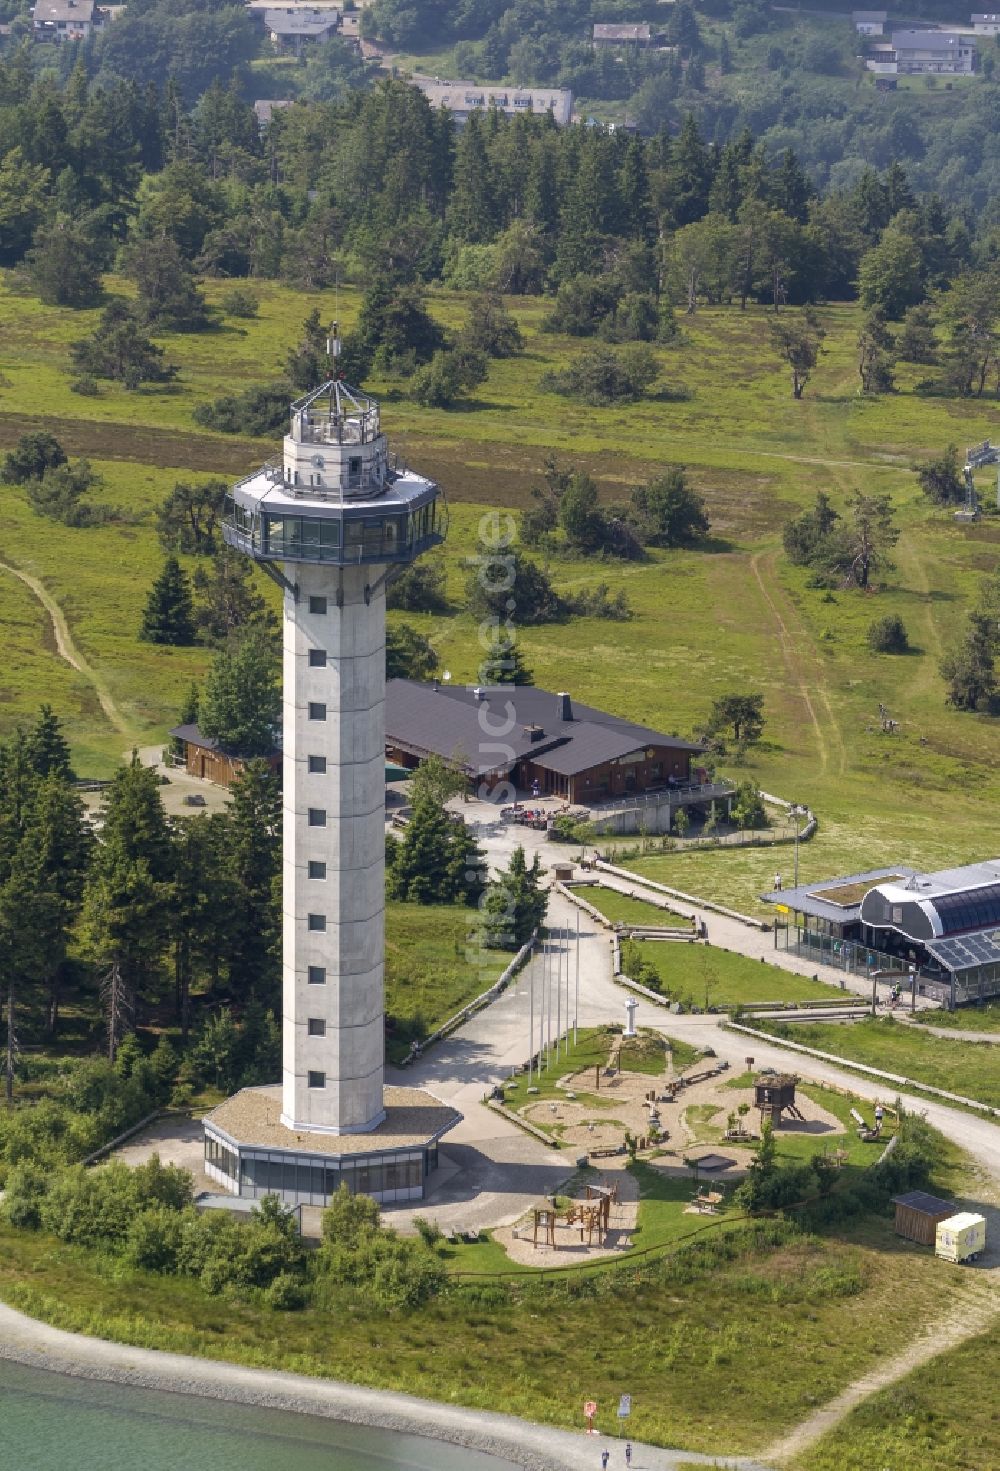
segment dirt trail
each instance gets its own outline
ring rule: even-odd
[[[842,737],[834,716],[830,698],[819,673],[812,686],[812,694],[802,666],[802,661],[796,650],[794,638],[778,606],[776,598],[760,573],[761,558],[766,556],[773,567],[774,553],[756,553],[749,562],[763,599],[775,622],[784,662],[790,677],[797,686],[813,727],[817,746],[819,772],[825,774],[830,764],[830,752],[824,730],[817,715],[813,695],[822,706],[826,716],[829,732],[836,747],[837,770],[842,773],[846,767],[846,755]]]
[[[39,579],[5,562],[0,562],[0,570],[7,572],[22,581],[39,600],[50,617],[57,650],[59,655],[91,684],[103,711],[110,724],[123,736],[130,737],[132,733],[103,680],[92,669],[74,644],[63,611]]]
[[[855,1381],[837,1396],[761,1453],[760,1458],[766,1464],[786,1464],[826,1434],[864,1400],[906,1376],[946,1351],[987,1330],[1000,1316],[1000,1286],[993,1282],[976,1280],[970,1290],[946,1316],[933,1322],[905,1349]]]

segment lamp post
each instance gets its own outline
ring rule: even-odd
[[[794,887],[798,888],[799,878],[799,841],[800,837],[799,818],[806,810],[797,803],[791,807],[791,814],[794,818],[795,828],[794,853]]]

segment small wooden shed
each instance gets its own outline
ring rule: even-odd
[[[922,1191],[912,1191],[892,1199],[895,1209],[895,1233],[929,1247],[935,1247],[937,1225],[955,1214],[955,1205]]]
[[[761,1112],[762,1119],[769,1118],[774,1127],[780,1125],[782,1112],[787,1109],[793,1113],[797,1112],[795,1104],[795,1089],[799,1078],[795,1075],[766,1072],[759,1075],[754,1081],[755,1105]]]

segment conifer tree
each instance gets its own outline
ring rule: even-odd
[[[419,793],[413,802],[412,815],[404,837],[395,854],[390,880],[390,891],[396,898],[417,904],[475,903],[483,889],[485,870],[485,858],[465,824],[453,821],[440,802],[428,793]]]
[[[533,672],[525,662],[518,643],[514,639],[506,640],[497,637],[490,645],[484,656],[478,672],[478,679],[482,685],[532,686],[534,682]]]
[[[176,557],[170,556],[165,560],[162,571],[150,590],[144,612],[139,635],[141,640],[157,644],[175,646],[189,646],[195,643],[194,613],[189,582]]]
[[[540,856],[536,851],[531,867],[527,864],[523,847],[519,846],[514,851],[506,869],[501,871],[487,889],[482,905],[484,945],[493,949],[518,950],[530,937],[535,928],[541,924],[546,914],[548,897],[541,887],[542,870]]]
[[[276,999],[280,976],[279,948],[281,931],[280,885],[281,853],[281,796],[279,784],[265,761],[251,761],[232,783],[226,842],[228,879],[235,885],[237,899],[234,906],[229,954],[229,978],[239,994],[269,1004]]]
[[[40,708],[39,717],[27,737],[27,749],[29,762],[38,777],[43,778],[54,775],[67,782],[74,780],[68,743],[62,733],[61,723],[49,704],[43,703]]]

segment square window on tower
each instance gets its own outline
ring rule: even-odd
[[[316,721],[321,722],[326,720],[327,716],[327,708],[325,703],[318,703],[310,702],[308,706],[308,717],[310,721]]]
[[[311,1089],[323,1089],[326,1085],[326,1076],[324,1072],[316,1071],[308,1071],[307,1077],[308,1081],[308,1087]]]
[[[327,878],[327,866],[325,862],[314,860],[309,860],[308,865],[308,877],[312,880],[321,880]]]
[[[321,932],[326,930],[326,918],[325,914],[315,913],[308,913],[308,929],[311,931],[317,931]]]
[[[309,755],[308,760],[308,771],[312,774],[324,774],[327,770],[327,758],[317,755]]]
[[[326,1021],[322,1018],[313,1018],[311,1017],[307,1019],[307,1031],[309,1036],[322,1037],[326,1036]]]
[[[325,809],[308,808],[308,825],[311,827],[325,827],[327,822],[327,814]]]
[[[307,980],[309,985],[324,985],[326,982],[326,968],[318,965],[309,965],[307,973]]]
[[[311,595],[309,599],[309,610],[310,614],[319,615],[325,615],[327,612],[327,600],[325,596],[313,596]]]
[[[315,668],[324,668],[327,664],[327,651],[324,649],[309,649],[309,666]]]

